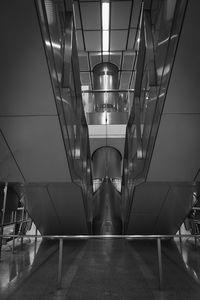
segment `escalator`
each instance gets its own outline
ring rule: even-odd
[[[73,10],[83,10],[85,4],[78,5],[69,1],[36,0],[34,4],[30,1],[23,0],[17,8],[18,13],[24,17],[22,24],[14,17],[8,28],[10,33],[16,22],[16,33],[21,32],[20,39],[27,35],[30,46],[26,45],[26,62],[23,66],[25,74],[32,74],[26,77],[24,93],[18,91],[18,86],[22,86],[23,78],[15,76],[16,82],[15,94],[8,89],[9,76],[5,77],[5,102],[2,106],[3,116],[0,116],[0,141],[4,163],[0,172],[2,182],[12,182],[13,186],[40,232],[44,234],[174,234],[180,227],[191,208],[192,196],[197,189],[194,185],[198,179],[195,159],[190,177],[182,166],[187,157],[187,149],[182,151],[184,137],[180,118],[175,118],[170,110],[170,94],[176,99],[170,79],[177,70],[175,55],[180,53],[179,45],[181,30],[186,30],[183,24],[185,13],[195,10],[195,5],[190,3],[189,10],[186,10],[188,1],[154,0],[141,2],[138,11],[136,36],[132,51],[126,57],[134,56],[134,64],[129,72],[134,79],[130,89],[123,89],[120,83],[125,57],[122,50],[121,64],[117,66],[117,61],[111,61],[112,51],[105,55],[102,48],[89,72],[91,86],[84,86],[79,66],[82,53],[93,57],[85,47],[80,51],[77,46],[78,34],[85,35],[84,28],[76,28],[80,22]],[[9,90],[9,96],[16,105],[8,105],[6,90]],[[194,119],[190,131],[196,131],[198,120]],[[10,6],[6,3],[5,11],[9,14]],[[172,161],[180,162],[174,170]],[[16,41],[22,54],[25,49]],[[176,133],[180,142],[180,148],[176,141]],[[196,150],[192,150],[190,156],[194,153],[197,159]],[[129,34],[133,34],[133,28],[129,28]],[[23,55],[17,60],[22,63]],[[8,22],[3,18],[6,27]],[[174,148],[177,155],[173,156]],[[24,10],[28,12],[25,18]],[[192,141],[197,139],[194,135]],[[97,59],[101,55],[102,60]]]

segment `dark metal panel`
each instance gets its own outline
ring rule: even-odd
[[[128,228],[128,234],[174,234],[177,232],[191,208],[192,202],[192,192],[194,188],[186,183],[179,184],[177,183],[166,183],[156,182],[154,183],[150,182],[148,183],[142,184],[135,189]]]
[[[172,186],[168,194],[161,211],[157,222],[154,229],[157,234],[161,233],[162,234],[175,234],[180,227],[186,217],[191,209],[192,205],[192,195],[193,187],[191,186]]]
[[[5,182],[22,182],[25,180],[24,179],[15,161],[11,152],[6,143],[4,138],[3,137],[1,133],[0,135],[0,181]]]
[[[135,213],[140,214],[152,213],[157,215],[159,212],[165,198],[169,189],[169,185],[166,183],[145,183],[136,187],[135,189],[132,207],[132,211]]]
[[[168,91],[165,107],[164,109],[164,113],[200,113],[199,89],[200,67],[200,60],[199,56],[200,50],[199,25],[199,21],[200,1],[189,1],[184,22],[180,40],[175,62]]]
[[[84,210],[83,199],[82,195],[81,188],[76,185],[72,183],[65,184],[51,184],[47,187],[50,194],[52,200],[56,209],[57,214],[60,220],[62,225],[62,229],[60,234],[88,234],[88,232]]]
[[[130,220],[127,232],[127,234],[154,234],[153,230],[153,226],[157,218],[157,215],[152,212],[153,213],[133,213]]]
[[[57,116],[45,117],[36,117],[0,117],[0,126],[12,152],[21,169],[26,181],[31,182],[44,182],[71,181],[67,160],[61,135],[59,122]]]
[[[149,181],[182,181],[189,182],[193,181],[197,169],[200,165],[200,141],[199,137],[200,119],[200,115],[186,114],[173,114],[169,115],[163,115],[160,126],[151,162],[147,179]]]
[[[31,185],[25,187],[25,196],[23,202],[24,200],[25,207],[31,217],[36,225],[41,234],[58,234],[61,232],[62,228],[61,223],[57,215],[55,207],[53,204],[47,189],[45,186],[37,186]]]
[[[164,202],[170,186],[166,183],[145,183],[136,187],[134,193],[130,216],[128,227],[128,234],[154,234],[153,228],[159,215],[162,206]]]
[[[56,114],[55,104],[49,75],[37,17],[34,1],[21,0],[20,2],[14,1],[5,1],[1,7],[0,13],[1,25],[0,29],[1,43],[1,54],[0,58],[1,72],[1,92],[0,115],[39,115]]]

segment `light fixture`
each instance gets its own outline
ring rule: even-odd
[[[110,3],[108,2],[102,2],[102,34],[103,52],[108,52],[109,48],[109,32],[110,14]]]

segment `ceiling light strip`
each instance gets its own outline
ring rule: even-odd
[[[102,2],[102,28],[103,46],[103,53],[108,52],[109,50],[109,35],[110,13],[110,3],[108,2]]]

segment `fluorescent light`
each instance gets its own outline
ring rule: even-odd
[[[109,49],[109,31],[105,30],[107,31],[103,31],[103,51],[108,51]]]
[[[103,33],[102,31],[103,47],[103,52],[108,51],[109,49],[109,26],[110,20],[110,3],[108,2],[103,2],[102,5],[102,27]]]
[[[106,2],[103,2],[102,5],[102,26],[103,30],[109,30],[109,19],[110,11],[109,13],[110,9],[110,3]]]

